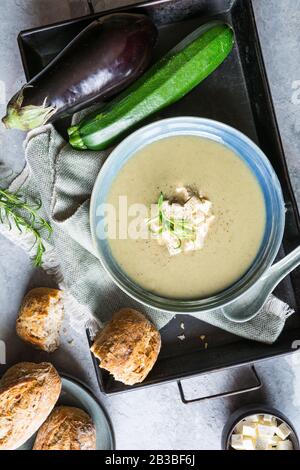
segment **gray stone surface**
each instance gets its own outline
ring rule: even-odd
[[[220,438],[222,429],[231,412],[243,404],[264,401],[286,413],[294,423],[300,435],[300,388],[300,358],[298,354],[284,358],[270,360],[257,366],[264,384],[263,390],[240,397],[185,406],[181,404],[175,383],[141,391],[125,394],[108,399],[99,393],[95,379],[84,333],[80,334],[70,331],[66,325],[61,349],[50,358],[58,368],[87,382],[95,391],[110,413],[115,430],[118,449],[216,449],[220,447]],[[300,86],[300,0],[253,0],[254,7],[276,110],[291,175],[298,202],[300,202],[300,169],[298,164],[300,151],[300,93],[296,91]],[[0,32],[0,75],[2,95],[4,82],[7,99],[25,81],[16,43],[17,34],[21,30],[73,16],[79,16],[87,10],[84,0],[0,0],[1,27]],[[15,335],[14,324],[20,302],[25,292],[32,286],[48,285],[52,282],[40,271],[33,271],[27,258],[22,251],[3,238],[0,238],[0,337],[7,345],[7,361],[9,365],[21,360],[41,360],[48,357],[25,346]],[[203,394],[234,386],[249,380],[249,372],[244,369],[233,373],[215,374],[186,382],[185,386],[191,394]],[[0,161],[19,170],[23,165],[22,146],[23,134],[14,131],[6,132],[0,129]],[[4,97],[0,94],[0,115],[4,114]],[[198,2],[186,0],[189,4]]]

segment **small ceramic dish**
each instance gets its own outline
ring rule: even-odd
[[[96,450],[115,450],[115,440],[112,425],[106,411],[96,398],[88,387],[77,380],[68,376],[61,375],[62,381],[62,391],[57,406],[62,405],[77,407],[84,410],[91,417],[96,429]],[[36,433],[22,446],[17,450],[32,450],[36,436]]]
[[[299,450],[299,442],[298,437],[295,430],[293,426],[289,420],[284,414],[277,410],[271,407],[269,407],[263,404],[256,404],[252,405],[248,405],[241,408],[234,412],[225,426],[223,430],[222,437],[222,450],[234,450],[231,446],[231,438],[237,425],[243,420],[250,417],[254,415],[269,415],[274,416],[277,420],[279,424],[285,423],[292,431],[288,439],[292,442],[293,446],[293,450]]]

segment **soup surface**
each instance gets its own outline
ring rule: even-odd
[[[148,208],[157,202],[161,192],[169,198],[176,193],[176,189],[183,186],[195,188],[212,202],[212,212],[215,218],[201,250],[170,256],[168,250],[151,237],[143,238],[122,237],[110,238],[109,242],[113,256],[125,273],[134,281],[147,290],[159,295],[170,298],[193,299],[206,298],[223,290],[238,280],[247,270],[255,259],[261,244],[265,227],[265,206],[262,191],[250,169],[235,153],[223,145],[208,139],[192,136],[178,136],[160,140],[140,150],[122,169],[112,184],[107,202],[115,207],[117,214],[117,223],[124,219],[124,211],[119,204],[121,196],[127,196],[127,205],[142,204]],[[135,217],[129,217],[129,222]]]

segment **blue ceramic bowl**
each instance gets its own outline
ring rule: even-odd
[[[209,311],[221,308],[242,296],[262,275],[272,264],[278,252],[282,240],[285,222],[285,208],[281,188],[277,177],[268,159],[258,147],[247,137],[235,129],[216,121],[193,117],[179,117],[159,121],[144,127],[130,135],[115,148],[103,166],[97,178],[92,194],[90,220],[93,242],[102,264],[117,285],[130,296],[145,305],[160,309],[164,311],[180,313],[192,313]],[[106,202],[112,183],[122,168],[139,150],[155,141],[177,135],[190,135],[202,137],[221,143],[235,152],[247,165],[255,176],[260,186],[264,196],[266,211],[266,223],[264,237],[257,256],[248,271],[234,284],[225,290],[209,298],[196,300],[170,299],[156,295],[145,290],[130,279],[121,269],[112,255],[108,240],[97,237],[97,233],[103,233],[103,219],[97,215],[97,207]]]

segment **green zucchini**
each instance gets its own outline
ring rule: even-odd
[[[234,41],[232,28],[222,23],[211,23],[201,27],[186,38],[157,63],[153,66],[139,79],[124,92],[99,110],[86,117],[77,125],[68,129],[70,143],[74,148],[81,149],[103,150],[113,144],[127,130],[155,112],[179,100],[213,72],[226,58],[232,50]]]

